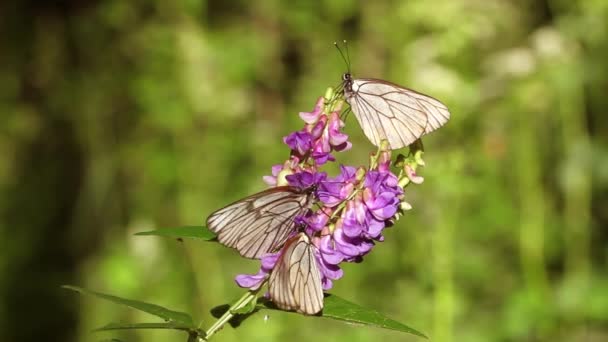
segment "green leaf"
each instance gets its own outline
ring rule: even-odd
[[[110,323],[102,327],[98,328],[93,331],[97,332],[99,331],[120,330],[146,329],[169,329],[189,331],[193,330],[192,327],[184,324],[172,322],[165,322],[163,323]]]
[[[114,303],[123,305],[157,316],[166,320],[171,323],[172,322],[181,323],[191,328],[195,328],[191,317],[187,313],[175,311],[153,304],[143,302],[134,300],[126,299],[85,289],[73,286],[64,285],[63,288],[85,294],[90,295],[113,302]]]
[[[176,238],[194,238],[201,239],[206,241],[210,241],[215,239],[217,236],[206,227],[202,226],[185,226],[181,227],[169,228],[164,228],[156,230],[151,231],[139,232],[134,235],[148,235],[169,237]]]
[[[328,293],[324,299],[324,308],[322,312],[322,316],[351,323],[356,323],[404,332],[423,337],[428,339],[428,337],[422,333],[410,327],[389,318],[374,310],[362,307],[337,296]]]
[[[412,334],[429,339],[426,335],[406,325],[391,319],[374,310],[365,308],[334,295],[330,294],[326,294],[324,301],[324,308],[319,317],[324,317],[347,322],[352,323],[378,327]],[[272,304],[272,302],[267,300],[259,300],[258,308],[260,308],[283,311]]]

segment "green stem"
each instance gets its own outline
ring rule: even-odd
[[[205,333],[206,340],[208,340],[228,322],[235,316],[234,311],[238,310],[248,304],[257,297],[257,291],[248,291],[227,310]]]

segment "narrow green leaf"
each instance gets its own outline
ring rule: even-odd
[[[140,232],[139,232],[134,235],[148,235],[169,237],[176,238],[194,238],[201,239],[206,241],[210,241],[215,239],[217,236],[206,227],[202,226],[182,226],[184,227],[166,228],[162,228],[157,230]]]
[[[319,317],[324,317],[347,322],[352,323],[371,326],[403,332],[412,334],[429,339],[426,335],[406,325],[391,319],[374,310],[362,307],[332,294],[326,294],[324,301],[324,308]],[[258,308],[261,308],[282,311],[267,300],[259,300]]]
[[[85,289],[73,286],[64,285],[63,288],[85,294],[90,295],[113,302],[114,303],[124,305],[159,317],[171,322],[181,323],[189,327],[194,327],[192,319],[187,313],[171,310],[157,305],[134,300],[126,299]]]
[[[97,332],[99,331],[120,330],[146,329],[170,329],[187,331],[191,331],[193,328],[187,325],[182,324],[173,322],[166,322],[162,323],[110,323],[102,327],[98,328],[93,331]]]

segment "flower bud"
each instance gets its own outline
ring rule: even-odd
[[[329,101],[332,100],[332,99],[334,95],[334,91],[333,87],[328,87],[326,91],[324,96],[325,100]]]
[[[423,161],[422,156],[425,153],[421,150],[417,150],[414,156],[414,159],[417,164],[423,166],[425,166],[425,162]]]
[[[379,149],[380,147],[380,151],[390,151],[390,145],[388,141],[389,140],[383,139],[380,144]]]
[[[358,182],[362,181],[365,177],[366,173],[366,169],[363,167],[359,167],[356,172],[355,176],[357,181]]]
[[[405,211],[411,210],[412,208],[411,204],[407,203],[409,202],[402,201],[400,204],[400,208]]]
[[[285,177],[294,173],[293,170],[289,169],[282,169],[277,176],[276,186],[284,186],[289,185],[289,183]]]
[[[378,165],[377,167],[378,171],[382,172],[386,172],[390,170],[391,156],[391,155],[390,151],[381,151],[378,160]]]
[[[404,169],[408,177],[412,183],[417,184],[421,184],[424,180],[424,178],[420,176],[417,175],[413,166],[409,164],[407,164]]]

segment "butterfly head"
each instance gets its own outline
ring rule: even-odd
[[[353,81],[352,76],[348,71],[346,74],[345,72],[342,76],[343,85],[345,94],[348,94],[352,92],[352,87]]]

